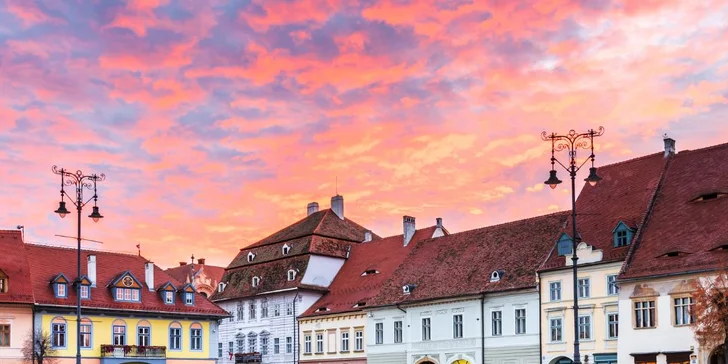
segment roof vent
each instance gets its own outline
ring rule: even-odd
[[[365,230],[364,234],[364,238],[363,242],[368,242],[372,241],[372,234],[371,230]]]
[[[329,311],[329,308],[325,307],[320,307],[316,309],[315,312],[325,312]]]
[[[403,291],[403,294],[407,295],[412,293],[413,291],[416,287],[416,285],[412,284],[407,284],[402,287]]]
[[[503,270],[495,270],[497,271],[493,271],[490,276],[490,282],[498,282],[502,279],[504,272]]]
[[[226,286],[226,284],[222,282],[221,282],[218,284],[217,291],[220,293],[224,291]]]
[[[247,257],[247,261],[249,262],[253,262],[254,258],[255,258],[255,254],[251,252],[250,251]]]
[[[365,271],[364,271],[361,276],[364,276],[376,274],[381,273],[375,269],[370,269]]]
[[[358,308],[366,306],[366,302],[362,301],[361,302],[357,302],[353,307],[354,308]]]

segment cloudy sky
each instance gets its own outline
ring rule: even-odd
[[[239,249],[305,216],[306,203],[317,200],[326,209],[337,189],[345,197],[345,215],[383,236],[401,233],[403,214],[415,216],[419,227],[432,225],[439,216],[453,232],[569,208],[568,190],[542,188],[549,168],[550,146],[539,139],[542,130],[562,132],[605,126],[605,133],[597,142],[597,166],[662,150],[662,134],[668,133],[682,150],[728,142],[728,4],[724,0],[700,1],[555,0],[551,1],[452,0],[432,1],[365,0],[65,1],[0,0],[0,168],[2,172],[0,228],[11,229],[23,223],[28,241],[72,245],[74,241],[53,235],[75,235],[75,218],[60,219],[51,212],[58,206],[60,179],[51,172],[52,165],[108,175],[100,187],[99,207],[106,218],[97,225],[84,217],[83,237],[105,242],[87,247],[130,252],[141,242],[143,255],[166,267],[195,254],[212,264],[227,265]]]

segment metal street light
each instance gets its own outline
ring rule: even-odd
[[[81,364],[81,333],[80,329],[81,317],[81,243],[81,213],[84,206],[93,200],[93,212],[89,216],[95,222],[104,217],[99,212],[97,204],[97,183],[106,179],[105,174],[99,174],[85,175],[79,170],[74,173],[62,168],[59,170],[55,164],[52,168],[53,173],[61,176],[61,198],[58,209],[53,211],[63,218],[71,212],[66,208],[65,196],[68,197],[72,204],[76,207],[78,219],[77,224],[77,241],[78,245],[77,254],[77,276],[75,282],[77,299],[76,354],[76,364]],[[93,196],[84,202],[83,193],[84,187],[94,192]],[[75,199],[65,191],[65,186],[75,186]]]
[[[591,159],[591,164],[589,176],[584,181],[588,182],[591,186],[595,186],[602,178],[598,176],[596,167],[594,167],[594,138],[603,135],[604,131],[604,127],[600,127],[597,131],[591,129],[585,133],[577,133],[572,129],[565,135],[558,135],[555,133],[548,134],[544,131],[541,138],[552,143],[551,169],[549,173],[549,179],[544,182],[553,189],[563,181],[557,179],[555,165],[557,163],[567,171],[571,178],[572,229],[572,255],[573,279],[574,341],[574,364],[581,364],[579,348],[578,296],[577,292],[578,288],[578,282],[577,263],[578,259],[576,251],[577,240],[581,240],[577,232],[576,217],[576,209],[575,180],[577,172]],[[577,167],[577,150],[580,149],[590,149],[591,152],[588,158]],[[555,158],[555,152],[567,150],[569,159],[567,165],[565,165]]]

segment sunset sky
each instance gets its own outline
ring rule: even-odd
[[[605,134],[597,140],[596,164],[603,165],[663,150],[662,134],[676,138],[678,151],[728,142],[728,5],[727,1],[611,0],[501,1],[246,0],[214,1],[60,1],[0,0],[0,168],[2,172],[0,230],[25,225],[27,241],[54,244],[76,244],[55,234],[75,236],[75,215],[62,220],[52,212],[58,204],[60,180],[51,170],[52,165],[108,175],[99,190],[99,206],[106,219],[96,225],[84,216],[83,237],[105,242],[85,247],[134,252],[141,242],[142,254],[165,268],[194,255],[225,267],[241,248],[305,216],[306,203],[316,201],[326,209],[337,190],[345,199],[345,215],[383,236],[401,233],[403,214],[416,216],[418,227],[433,225],[437,216],[453,232],[569,208],[569,186],[552,191],[541,183],[548,177],[550,145],[540,140],[541,131],[565,132],[605,126]]]

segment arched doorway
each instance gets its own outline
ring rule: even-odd
[[[419,359],[420,360],[415,361],[415,364],[439,364],[436,359],[426,356],[424,357]]]
[[[572,364],[573,362],[573,360],[567,357],[563,357],[562,355],[562,357],[558,357],[551,360],[549,364]]]
[[[468,360],[463,359],[459,359],[454,361],[450,364],[473,364],[468,361]]]
[[[709,364],[726,364],[724,360],[725,356],[725,347],[724,345],[720,345],[717,347],[711,352],[709,360]]]

